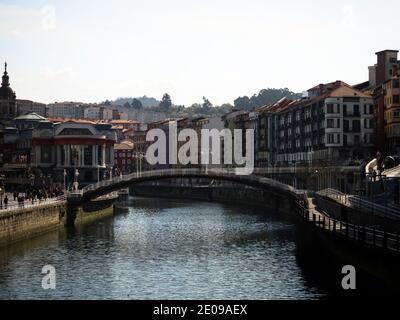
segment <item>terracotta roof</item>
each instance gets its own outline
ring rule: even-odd
[[[132,141],[128,140],[124,140],[120,142],[122,143],[116,144],[114,146],[114,150],[129,150],[133,149],[134,145],[134,143]]]
[[[140,122],[136,120],[111,120],[110,123],[115,124],[140,124]]]
[[[61,118],[48,118],[49,121],[55,123],[61,123],[70,122],[84,124],[90,124],[94,125],[98,123],[100,123],[99,122],[87,120],[88,119],[79,119]]]

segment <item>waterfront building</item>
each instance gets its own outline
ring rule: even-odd
[[[372,97],[355,89],[340,80],[326,84],[321,84],[308,90],[308,97],[296,100],[282,99],[275,104],[258,109],[259,115],[259,147],[257,159],[259,167],[272,166],[305,165],[347,165],[357,160],[366,160],[371,157],[374,139],[373,122],[373,102]]]
[[[394,64],[392,71],[392,76],[388,79],[382,84],[382,90],[377,91],[380,99],[381,95],[383,97],[385,117],[385,151],[386,155],[400,155],[400,80],[398,66]]]
[[[396,102],[398,98],[397,88],[393,88],[393,85],[396,85],[396,79],[400,66],[400,62],[398,59],[398,50],[385,50],[376,53],[377,57],[377,64],[369,68],[370,74],[370,78],[369,80],[371,88],[373,88],[375,125],[375,133],[376,137],[375,146],[375,151],[383,154],[390,155],[397,152],[396,142],[400,136],[400,133],[397,129],[397,113],[396,109],[398,105]],[[388,139],[390,134],[390,139]]]
[[[58,122],[41,125],[33,131],[32,146],[32,166],[45,174],[52,174],[57,181],[62,182],[65,174],[66,184],[71,185],[75,180],[82,184],[87,184],[107,178],[110,174],[114,165],[114,144],[117,139],[116,131],[112,129],[111,124],[99,123],[91,123],[87,121],[67,121],[65,122]]]
[[[2,153],[3,153],[4,164],[2,168],[2,171],[6,178],[6,187],[8,188],[15,189],[15,187],[30,184],[30,182],[28,178],[31,165],[32,135],[34,130],[45,123],[49,123],[47,119],[35,113],[31,113],[14,118],[11,126],[4,129],[4,145]]]
[[[117,168],[119,173],[125,174],[129,174],[136,170],[136,158],[134,158],[134,143],[130,140],[124,140],[114,146],[114,167]]]

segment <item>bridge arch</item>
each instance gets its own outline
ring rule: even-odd
[[[169,179],[196,178],[224,181],[232,182],[268,190],[277,193],[288,193],[293,195],[297,191],[292,187],[275,180],[258,175],[237,175],[234,170],[224,169],[206,170],[208,169],[168,169],[166,170],[156,170],[143,172],[139,174],[136,173],[114,178],[111,180],[104,180],[98,183],[85,187],[82,191],[80,202],[86,202],[107,194],[136,184],[145,182],[165,180]]]

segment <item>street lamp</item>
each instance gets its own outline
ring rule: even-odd
[[[4,208],[3,207],[3,196],[5,192],[5,190],[3,182],[5,180],[5,176],[2,174],[0,174],[0,209]]]
[[[75,169],[74,180],[74,190],[78,190],[78,182],[79,170],[77,169]]]
[[[65,168],[63,171],[64,185],[64,193],[66,190],[66,180],[67,172]]]

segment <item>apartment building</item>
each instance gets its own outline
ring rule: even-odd
[[[85,106],[83,103],[73,102],[61,102],[59,103],[58,102],[51,104],[47,105],[48,109],[48,116],[51,118],[77,119],[82,119],[84,118],[84,114]]]
[[[284,166],[293,164],[324,165],[344,165],[356,159],[368,159],[372,151],[374,139],[373,118],[373,101],[372,97],[357,90],[342,81],[337,81],[327,84],[322,84],[308,90],[308,97],[296,100],[282,99],[275,104],[258,109],[259,116],[257,165],[261,167],[270,166]]]
[[[392,110],[387,110],[387,103],[392,99],[397,99],[392,96],[390,98],[387,93],[387,88],[392,86],[392,77],[396,78],[394,72],[398,74],[400,63],[398,59],[398,50],[385,50],[376,53],[377,57],[377,64],[369,68],[370,74],[370,79],[369,80],[371,88],[373,88],[375,122],[376,141],[375,142],[375,151],[380,153],[389,155],[393,152],[395,152],[395,148],[393,148],[393,143],[395,140],[394,135],[396,135],[394,128],[393,121],[389,120],[390,122],[389,127],[387,127],[387,123],[388,119],[392,119],[395,118],[393,112],[394,112],[392,104],[390,104]],[[390,142],[386,140],[389,130],[391,137]]]
[[[19,115],[25,115],[33,112],[41,116],[46,117],[47,115],[47,105],[43,103],[40,103],[29,100],[25,100],[17,99],[16,102],[18,110]]]

